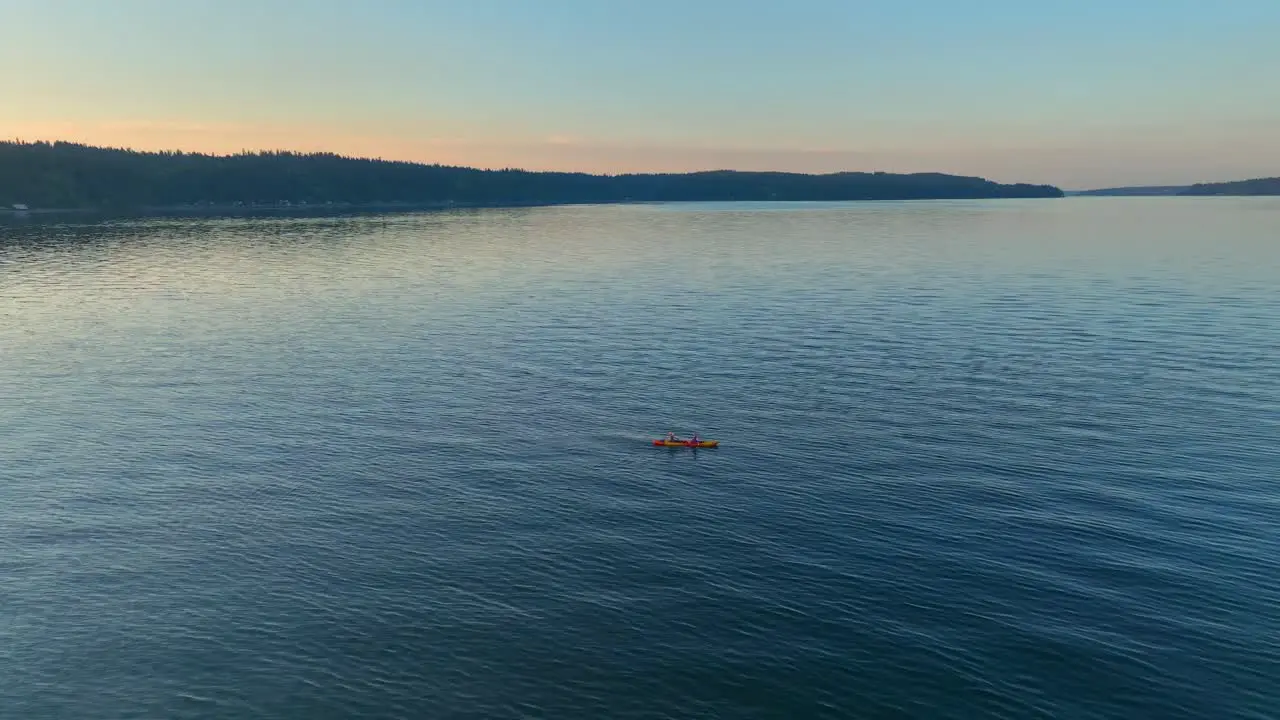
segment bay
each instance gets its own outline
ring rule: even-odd
[[[1057,200],[619,205],[329,217],[16,223],[0,226],[0,717],[31,718],[637,718],[734,717],[1270,718],[1280,697],[1280,203],[1272,198],[1078,198]],[[669,430],[721,440],[715,451],[664,450],[648,444]]]

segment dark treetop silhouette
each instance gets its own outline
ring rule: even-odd
[[[1001,184],[979,178],[933,173],[903,174],[850,172],[816,175],[790,173],[717,171],[676,174],[593,175],[584,173],[489,170],[346,157],[328,153],[263,152],[221,156],[175,152],[142,152],[59,142],[0,142],[0,209],[20,204],[35,208],[140,210],[191,205],[222,206],[338,203],[342,204],[477,205],[637,202],[645,201],[874,200],[1062,197],[1062,190],[1047,185]]]
[[[1220,183],[1203,183],[1190,186],[1179,194],[1186,195],[1280,195],[1280,177],[1272,177]]]

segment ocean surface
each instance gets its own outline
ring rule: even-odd
[[[317,218],[11,222],[0,225],[0,718],[1066,718],[1280,718],[1280,198],[1073,198],[1005,201],[588,206]],[[716,450],[668,450],[649,445],[667,430],[721,440]]]

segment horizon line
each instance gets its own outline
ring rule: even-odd
[[[938,170],[901,171],[876,169],[867,170],[841,169],[828,172],[808,172],[796,170],[764,169],[743,169],[730,166],[706,167],[689,170],[658,170],[600,171],[544,168],[540,169],[527,166],[476,163],[468,164],[388,157],[380,154],[351,154],[330,150],[311,150],[259,147],[242,147],[239,151],[189,150],[176,146],[147,149],[126,144],[94,143],[81,140],[40,137],[33,139],[20,136],[0,140],[0,144],[23,145],[65,145],[107,151],[115,151],[150,155],[179,154],[211,158],[232,158],[242,156],[277,154],[304,157],[333,157],[347,160],[466,170],[478,172],[515,172],[531,174],[558,174],[605,178],[636,176],[673,176],[724,173],[785,175],[807,177],[828,177],[840,175],[874,175],[921,176],[932,175],[980,180],[998,185],[1053,188],[1070,194],[1111,190],[1151,188],[1189,188],[1200,185],[1214,185],[1275,179],[1279,175],[1263,174],[1219,180],[1201,179],[1189,182],[1073,185],[1016,180],[1004,181],[994,179],[986,175]]]
[[[932,175],[980,180],[999,185],[1020,185],[1064,190],[1053,183],[1017,182],[1002,182],[980,175],[970,175],[937,171],[900,172],[889,170],[841,170],[823,173],[802,172],[785,170],[745,170],[725,167],[686,171],[639,172],[594,172],[582,170],[538,170],[514,166],[488,167],[388,158],[382,156],[350,155],[332,151],[306,151],[282,149],[244,148],[235,152],[222,152],[192,151],[179,148],[149,150],[117,145],[100,145],[72,140],[11,138],[0,140],[0,144],[23,145],[66,145],[99,150],[128,152],[147,155],[159,155],[170,153],[212,158],[227,158],[272,154],[305,157],[333,157],[347,160],[376,162],[488,172],[519,172],[531,174],[561,174],[597,177],[616,177],[658,175],[689,175],[719,173],[770,174],[817,177],[852,174],[913,176]]]

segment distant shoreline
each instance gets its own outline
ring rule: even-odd
[[[142,152],[61,142],[0,142],[0,206],[35,213],[141,215],[212,215],[349,211],[416,211],[455,208],[516,207],[647,202],[820,201],[862,201],[1063,197],[1062,191],[1054,186],[995,182],[984,178],[935,173],[841,172],[822,174],[720,170],[699,172],[595,175],[589,173],[470,168],[341,156],[329,153],[258,152],[233,155],[206,155],[181,152]]]
[[[290,205],[247,205],[225,204],[155,206],[128,209],[122,208],[35,208],[19,211],[0,207],[0,219],[55,219],[67,217],[102,219],[180,218],[289,217],[319,217],[359,213],[403,213],[485,209],[507,209],[596,205],[639,205],[687,202],[728,203],[738,202],[761,203],[805,202],[822,203],[915,202],[969,200],[1009,200],[1008,198],[926,198],[883,200],[752,200],[702,201],[698,200],[577,202],[563,201],[468,203],[448,202],[398,203],[338,203]]]
[[[1239,181],[1173,186],[1131,186],[1065,191],[1066,197],[1205,197],[1209,196],[1228,197],[1271,196],[1280,195],[1280,177],[1274,178],[1261,178]]]
[[[586,201],[559,201],[467,203],[455,202],[387,203],[354,203],[344,202],[278,205],[217,204],[152,206],[136,208],[83,207],[75,208],[30,208],[24,211],[0,206],[0,220],[55,220],[76,218],[96,221],[153,218],[222,218],[321,217],[354,214],[386,214],[459,210],[533,208],[593,205],[639,205],[689,202],[730,203],[738,202],[759,203],[807,202],[816,203],[915,202],[970,200],[999,200],[1021,198],[922,198],[883,200],[750,200]],[[1159,197],[1173,199],[1195,197],[1263,197],[1259,195],[1215,195],[1119,193],[1113,194],[1068,192],[1066,198],[1120,198]]]
[[[21,210],[0,207],[0,217],[17,218],[53,217],[66,216],[121,218],[162,217],[206,217],[297,216],[338,214],[352,212],[414,212],[465,209],[533,207],[573,204],[544,202],[474,203],[430,202],[416,203],[334,203],[319,204],[258,205],[236,204],[202,204],[149,206],[130,208],[91,207],[55,208],[32,208]]]

